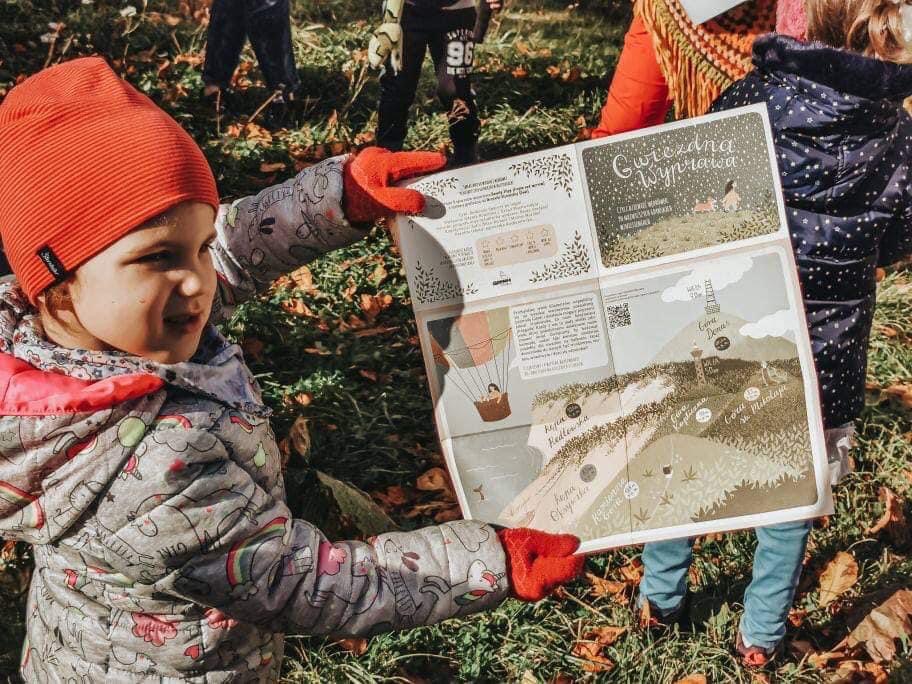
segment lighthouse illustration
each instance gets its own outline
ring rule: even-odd
[[[702,359],[703,351],[697,346],[694,340],[691,352],[694,362],[694,364],[698,385],[702,385],[706,383],[705,373]]]

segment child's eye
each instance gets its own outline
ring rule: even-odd
[[[201,248],[201,253],[206,252],[208,252],[213,246],[215,242],[215,239],[214,239],[207,241]]]
[[[170,252],[165,251],[161,251],[148,254],[141,257],[137,260],[140,263],[161,263],[167,261],[171,256]]]

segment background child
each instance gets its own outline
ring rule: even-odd
[[[875,301],[875,267],[895,262],[912,253],[912,209],[908,173],[912,152],[912,121],[902,108],[902,101],[912,93],[912,55],[908,43],[908,5],[887,0],[807,0],[807,44],[779,34],[759,38],[754,47],[754,71],[726,91],[714,105],[715,111],[761,102],[767,105],[773,129],[789,228],[799,271],[821,395],[826,438],[834,482],[846,469],[853,430],[852,423],[863,407],[868,344]],[[758,529],[752,580],[746,591],[737,647],[747,664],[763,665],[781,641],[799,577],[810,523],[795,522]],[[687,539],[646,545],[643,557],[646,572],[640,589],[656,615],[665,620],[674,619],[684,600],[691,553]],[[779,15],[803,31],[803,23],[796,18],[802,3],[791,0]]]
[[[522,529],[496,531],[482,522],[460,521],[407,533],[382,534],[369,542],[330,542],[313,525],[293,517],[286,504],[278,449],[258,387],[239,350],[207,322],[218,312],[265,288],[276,275],[359,238],[379,214],[420,211],[424,200],[418,193],[386,184],[443,166],[444,158],[434,153],[391,153],[374,147],[353,158],[332,158],[256,195],[219,207],[214,178],[199,148],[173,120],[96,58],[84,58],[46,69],[13,89],[0,106],[0,233],[18,281],[0,286],[0,534],[32,543],[35,563],[28,603],[27,636],[21,669],[27,681],[274,681],[279,675],[285,629],[314,634],[365,634],[422,625],[492,607],[509,594],[534,600],[581,570],[577,538]]]
[[[294,99],[300,84],[292,47],[289,1],[285,0],[213,0],[210,11],[205,60],[203,69],[204,93],[207,97],[224,97],[238,63],[245,40],[249,38],[267,86],[275,95],[267,110],[266,123],[273,126],[283,123],[288,103]]]
[[[474,0],[388,0],[384,7],[384,25],[398,21],[401,26],[401,44],[392,48],[395,52],[392,59],[382,56],[386,62],[380,78],[381,93],[378,109],[377,144],[391,150],[401,150],[406,136],[408,115],[416,93],[426,52],[430,51],[437,77],[437,95],[448,112],[449,132],[453,147],[453,165],[463,165],[478,162],[477,143],[480,125],[470,77],[473,65],[476,34],[483,37],[487,24],[483,22],[476,23],[477,15]],[[501,0],[480,0],[491,6],[484,12],[499,9]]]

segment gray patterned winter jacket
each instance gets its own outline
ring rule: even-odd
[[[273,681],[279,676],[284,632],[360,635],[427,624],[494,606],[507,594],[504,553],[493,530],[482,523],[461,521],[408,533],[386,533],[368,543],[328,541],[315,526],[292,517],[286,504],[278,450],[257,385],[236,345],[228,344],[210,324],[192,360],[168,366],[122,353],[64,349],[44,339],[38,317],[15,282],[0,289],[0,536],[33,544],[35,567],[28,604],[28,631],[21,668],[26,681],[76,682]],[[346,222],[341,207],[343,158],[333,158],[286,182],[221,208],[216,224],[219,239],[212,252],[219,274],[219,305],[231,305],[265,287],[274,277],[363,235]]]

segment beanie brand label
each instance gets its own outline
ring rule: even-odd
[[[57,280],[61,280],[66,275],[66,270],[61,262],[50,246],[46,245],[37,250],[37,254],[49,271]]]

